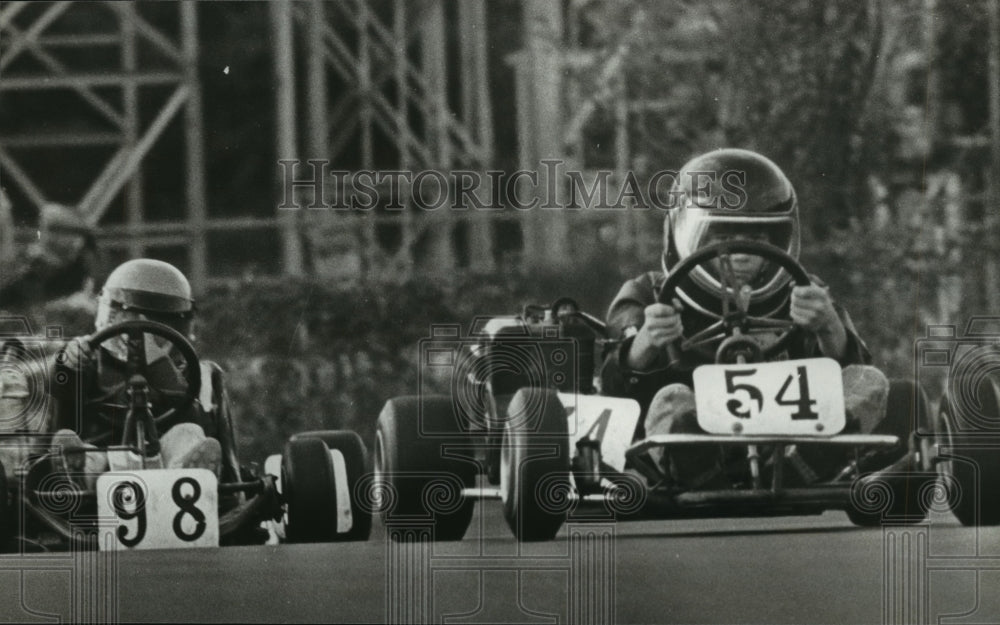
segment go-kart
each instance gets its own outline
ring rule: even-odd
[[[271,475],[240,465],[232,420],[218,365],[200,361],[190,341],[171,327],[149,320],[130,320],[107,327],[85,340],[93,355],[111,340],[124,342],[127,360],[121,364],[120,381],[100,396],[80,400],[99,423],[80,428],[83,446],[54,445],[52,418],[40,419],[48,426],[37,431],[14,431],[0,436],[0,531],[7,549],[28,551],[95,547],[102,550],[192,548],[239,544],[259,544],[271,539],[268,527],[281,527],[283,540],[302,542],[367,539],[371,515],[347,498],[348,511],[344,513],[344,492],[363,468],[365,450],[359,436],[346,432],[311,432],[292,436]],[[177,423],[194,420],[221,443],[223,464],[218,476],[210,469],[165,467],[160,442]],[[66,353],[52,348],[36,353],[22,349],[20,358],[5,363],[35,377],[51,377],[49,384],[67,384]],[[150,349],[171,360],[177,383],[154,385],[151,369]],[[333,463],[335,453],[352,460],[346,466]],[[345,516],[353,521],[343,532]]]
[[[611,349],[620,343],[608,337],[603,322],[560,301],[550,309],[528,306],[520,316],[479,319],[465,338],[450,330],[422,344],[422,367],[447,363],[452,368],[451,393],[389,399],[379,417],[374,445],[375,477],[382,500],[380,515],[393,537],[404,541],[416,528],[438,540],[461,540],[470,522],[476,499],[501,499],[505,520],[518,541],[551,540],[567,520],[818,514],[831,509],[844,510],[855,524],[914,523],[924,519],[931,504],[939,499],[939,425],[931,419],[926,396],[917,383],[906,380],[891,381],[885,421],[871,434],[848,426],[840,364],[829,358],[777,360],[798,331],[789,318],[754,313],[747,290],[738,288],[728,256],[735,253],[757,254],[786,272],[794,285],[810,284],[810,277],[796,260],[777,248],[757,241],[730,241],[703,248],[680,263],[658,291],[659,302],[672,302],[680,285],[699,267],[715,267],[724,293],[707,327],[684,337],[671,353],[672,366],[679,366],[689,354],[711,350],[715,362],[693,369],[698,424],[704,433],[653,435],[634,440],[643,411],[634,399],[602,395],[594,386],[594,366],[599,345]],[[724,486],[696,487],[679,484],[650,451],[667,453],[693,444],[718,455],[725,469]],[[821,476],[804,459],[826,459]]]

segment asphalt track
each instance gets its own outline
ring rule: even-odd
[[[0,619],[15,622],[92,621],[153,622],[401,622],[502,623],[1000,623],[1000,529],[964,529],[947,514],[933,514],[929,524],[910,528],[854,528],[840,511],[812,517],[659,521],[572,525],[551,543],[517,546],[503,523],[497,502],[480,505],[469,536],[460,543],[401,547],[386,540],[379,526],[368,543],[220,548],[197,551],[129,552],[116,557],[94,553],[0,556]]]

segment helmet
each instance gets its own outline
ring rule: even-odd
[[[143,317],[170,325],[183,334],[190,334],[190,326],[195,308],[190,285],[183,273],[171,264],[157,260],[143,258],[128,261],[116,268],[108,277],[101,292],[97,317],[95,324],[99,330],[127,318]]]
[[[800,247],[800,237],[797,196],[791,183],[780,168],[769,159],[755,152],[741,149],[719,149],[694,158],[684,165],[675,180],[671,194],[674,203],[665,220],[663,266],[665,273],[669,273],[679,262],[705,246],[723,239],[733,237],[767,241],[797,259]],[[722,292],[721,282],[710,267],[704,265],[694,270],[688,285],[679,289],[679,295],[689,303],[704,299],[705,293],[717,298]],[[766,263],[749,283],[753,288],[751,302],[768,301],[787,284],[790,278],[787,273]],[[692,286],[703,292],[699,298]]]

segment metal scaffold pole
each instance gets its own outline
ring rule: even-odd
[[[185,116],[185,143],[188,180],[186,188],[187,216],[190,226],[190,254],[191,264],[190,277],[195,285],[206,285],[208,280],[207,223],[207,204],[205,174],[206,166],[203,137],[202,97],[200,89],[195,88],[190,91]],[[199,51],[197,35],[197,12],[194,0],[186,0],[181,6],[183,66],[187,84],[197,84],[198,61]]]
[[[269,2],[272,19],[277,125],[277,152],[279,160],[295,160],[298,156],[296,120],[296,94],[292,7],[292,2]],[[279,217],[283,254],[283,270],[287,275],[298,276],[303,275],[303,259],[298,225],[300,211],[298,207],[282,210]],[[281,186],[285,182],[279,173],[277,197],[283,197]],[[293,173],[299,171],[299,167],[289,166]]]
[[[987,7],[989,28],[988,69],[987,77],[988,83],[990,142],[990,160],[987,181],[986,231],[988,240],[995,242],[1000,231],[1000,0],[989,0]],[[991,253],[987,254],[986,267],[986,278],[987,310],[1000,312],[1000,272],[997,255],[1000,251],[995,246]]]

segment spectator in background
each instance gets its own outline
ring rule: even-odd
[[[36,305],[63,298],[72,306],[94,308],[94,275],[97,265],[97,248],[93,229],[75,209],[57,204],[48,204],[42,207],[39,221],[38,240],[30,246],[26,258],[9,270],[5,271],[0,283],[0,301],[7,310],[24,310]]]

